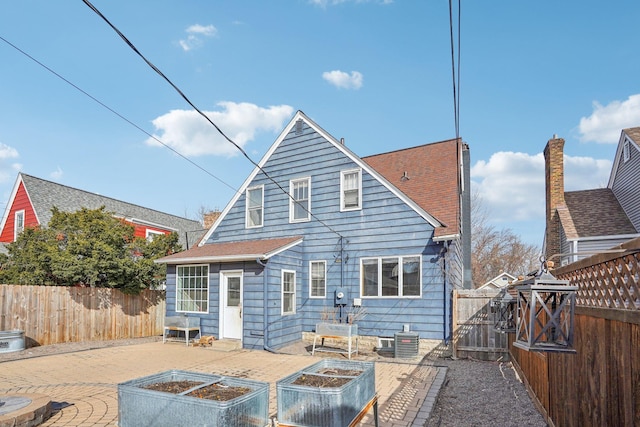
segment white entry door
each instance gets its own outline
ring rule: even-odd
[[[221,289],[220,330],[221,339],[225,338],[242,340],[243,323],[242,296],[243,292],[242,271],[228,271],[226,272],[221,272]]]

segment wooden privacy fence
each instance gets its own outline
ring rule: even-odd
[[[597,255],[552,271],[558,279],[569,280],[572,285],[578,286],[574,336],[575,354],[526,352],[512,345],[515,336],[510,334],[510,353],[515,364],[524,376],[530,391],[535,395],[540,408],[551,426],[640,426],[640,238],[620,246],[624,253]]]
[[[164,291],[145,290],[140,295],[129,295],[113,289],[52,286],[36,286],[0,285],[0,330],[21,330],[25,332],[26,347],[59,343],[134,338],[162,335],[163,320],[165,312],[165,300]]]
[[[481,360],[508,360],[509,356],[508,349],[508,335],[494,331],[495,323],[494,317],[490,307],[490,302],[499,295],[500,290],[479,290],[455,290],[453,297],[453,316],[454,334],[452,342],[452,351],[454,356],[458,358],[471,358]]]

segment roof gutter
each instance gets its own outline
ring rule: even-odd
[[[190,257],[166,259],[165,260],[161,259],[154,260],[155,263],[162,264],[174,264],[197,263],[207,263],[230,262],[240,262],[253,261],[257,259],[265,260],[270,257],[266,254],[245,254],[241,255],[218,256],[198,257]]]
[[[434,237],[431,239],[435,242],[440,242],[453,240],[458,239],[460,238],[460,234],[458,233],[454,234],[446,235],[442,236]]]

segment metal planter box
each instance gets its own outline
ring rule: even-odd
[[[369,362],[325,359],[280,380],[276,384],[278,422],[288,426],[322,427],[333,426],[347,426],[362,413],[374,399],[376,395],[375,386],[375,373],[374,362]],[[303,375],[317,373],[327,368],[363,371],[341,387],[329,388],[324,388],[293,384],[296,379]]]
[[[4,353],[11,352],[20,351],[25,349],[25,342],[24,331],[18,330],[11,330],[7,331],[0,331],[0,353]]]
[[[336,323],[318,323],[316,326],[316,334],[320,335],[329,336],[338,336],[347,338],[358,335],[358,324]]]
[[[265,382],[201,373],[176,370],[171,370],[118,384],[118,409],[119,427],[133,427],[152,426],[156,427],[195,426],[232,426],[263,427],[268,424],[269,384]],[[209,400],[185,395],[189,390],[179,394],[150,390],[142,388],[152,384],[173,381],[196,381],[204,383],[201,387],[215,382],[234,387],[249,387],[251,391],[239,397],[226,401]]]

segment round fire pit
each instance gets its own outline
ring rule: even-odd
[[[40,425],[52,414],[51,401],[48,396],[37,394],[12,394],[10,395],[0,395],[0,426],[31,427]]]

